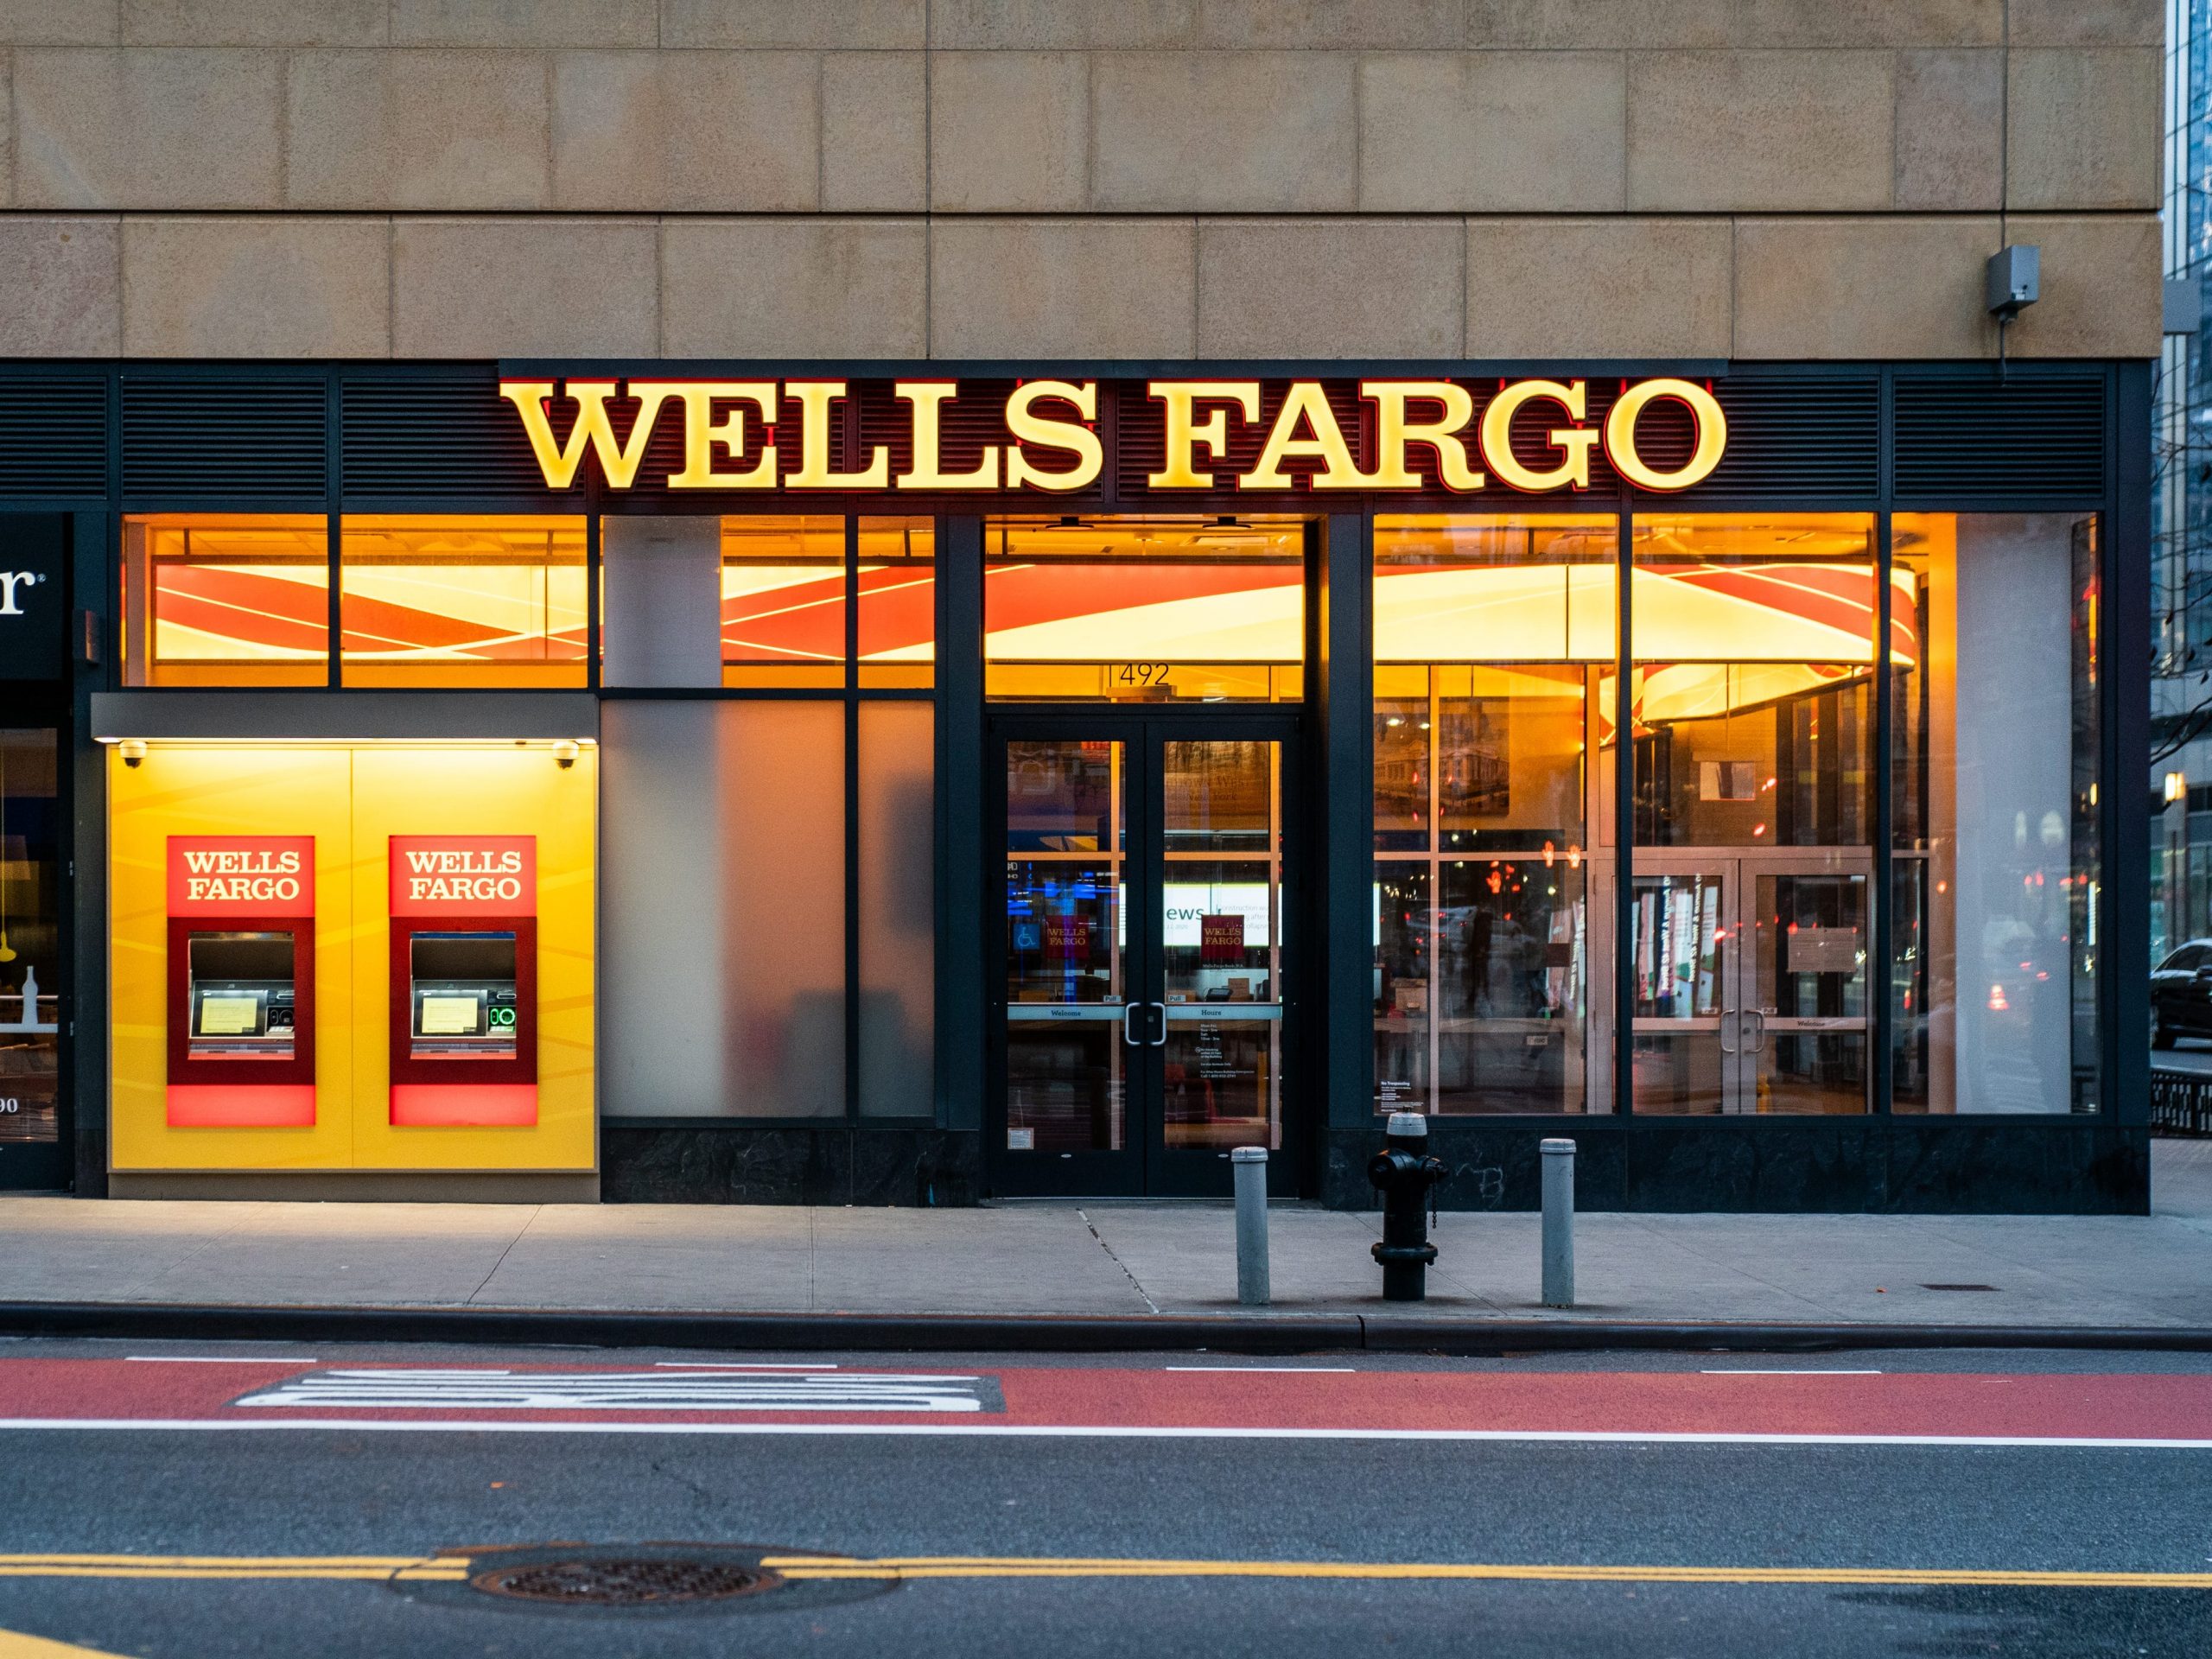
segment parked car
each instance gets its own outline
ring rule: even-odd
[[[2179,1035],[2212,1036],[2212,939],[2194,939],[2181,944],[2153,970],[2151,980],[2152,1020],[2152,1046],[2157,1050],[2171,1049]]]

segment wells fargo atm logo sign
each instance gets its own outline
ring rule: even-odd
[[[174,917],[250,914],[264,917],[311,917],[315,911],[314,838],[310,836],[172,836],[168,839],[167,864],[168,913]]]
[[[537,887],[534,836],[393,836],[390,842],[390,910],[394,916],[480,916],[512,918],[535,915]]]
[[[1708,388],[1675,378],[1626,382],[1600,419],[1585,379],[1497,382],[1479,402],[1472,385],[1446,379],[1364,379],[1358,384],[1359,412],[1350,431],[1321,380],[1289,381],[1274,409],[1259,379],[1152,380],[1123,419],[1145,421],[1160,463],[1141,474],[1146,491],[1487,491],[1493,484],[1524,493],[1587,487],[1596,448],[1621,478],[1643,491],[1681,491],[1710,476],[1726,452],[1728,423]],[[949,416],[972,412],[957,380],[899,380],[892,385],[906,463],[894,469],[892,445],[868,442],[854,466],[840,453],[853,395],[844,380],[578,379],[502,381],[549,489],[571,488],[588,453],[610,490],[633,488],[658,430],[681,431],[681,462],[665,474],[667,489],[1076,493],[1098,485],[1105,466],[1098,382],[1036,379],[989,393],[1006,443],[983,443],[949,463],[944,436]],[[1688,415],[1689,443],[1654,444],[1646,420],[1661,406]]]

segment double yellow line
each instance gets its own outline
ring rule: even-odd
[[[1401,1580],[1893,1586],[1996,1586],[2097,1588],[2212,1589],[2212,1573],[1860,1567],[1790,1567],[1615,1565],[1275,1561],[1122,1558],[1054,1558],[929,1556],[863,1559],[798,1554],[765,1556],[760,1563],[790,1580],[890,1580],[1060,1578],[1228,1578]]]
[[[469,1563],[465,1557],[384,1556],[250,1556],[141,1555],[55,1553],[0,1554],[0,1577],[181,1580],[362,1580],[454,1581],[467,1579]]]
[[[1510,1563],[1280,1561],[1158,1558],[958,1556],[850,1557],[792,1554],[764,1556],[760,1564],[791,1580],[866,1580],[1214,1578],[1222,1579],[1901,1586],[2003,1586],[2212,1590],[2212,1573],[1923,1568]],[[232,1556],[50,1553],[0,1554],[0,1578],[76,1578],[104,1580],[461,1582],[470,1577],[471,1560],[461,1555]]]

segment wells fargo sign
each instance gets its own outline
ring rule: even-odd
[[[1450,379],[1369,378],[1332,397],[1330,382],[1213,378],[1152,381],[1123,395],[1142,409],[1145,464],[1127,482],[1148,491],[1480,492],[1495,485],[1526,493],[1588,487],[1595,450],[1626,484],[1648,491],[1682,490],[1710,476],[1726,449],[1727,421],[1709,389],[1676,378],[1623,382],[1603,410],[1590,381],[1532,378],[1476,385]],[[561,491],[575,486],[588,454],[608,489],[630,490],[658,440],[668,490],[738,490],[1077,493],[1096,487],[1109,466],[1098,381],[1037,379],[967,392],[953,379],[897,379],[875,419],[856,418],[855,391],[840,379],[752,380],[577,378],[502,380],[499,391],[518,416],[546,486]],[[1669,424],[1667,442],[1651,441],[1655,416]],[[948,435],[957,423],[964,437],[957,458]]]

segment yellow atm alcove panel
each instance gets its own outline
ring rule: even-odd
[[[354,905],[348,755],[342,750],[264,745],[229,748],[154,746],[135,767],[109,749],[111,1114],[111,1165],[118,1171],[325,1170],[346,1167],[352,1161],[355,1047],[352,1001]],[[172,1127],[169,1097],[173,978],[169,962],[168,843],[175,837],[313,836],[315,847],[314,1122],[246,1127]]]
[[[588,1171],[596,1166],[594,1025],[596,749],[584,747],[564,768],[547,747],[455,747],[449,748],[365,748],[353,752],[352,910],[363,921],[352,939],[353,1097],[352,1162],[361,1169]],[[410,995],[395,969],[390,922],[391,838],[532,836],[535,843],[535,1002],[537,1081],[534,1124],[393,1123],[391,1109],[391,1046],[395,1001]]]

